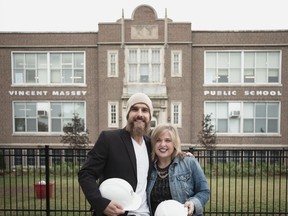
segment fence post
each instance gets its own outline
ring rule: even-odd
[[[45,167],[46,183],[46,215],[49,216],[50,216],[50,177],[49,160],[49,146],[47,145],[45,145]]]

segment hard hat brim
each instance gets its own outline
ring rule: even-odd
[[[125,211],[133,211],[139,208],[142,202],[142,200],[140,196],[134,192],[132,187],[128,182],[123,179],[117,178],[111,178],[106,180],[100,185],[99,189],[103,197],[114,201],[118,203],[122,206]],[[128,201],[126,198],[125,200],[125,195],[128,195]],[[116,193],[118,190],[118,194]]]
[[[166,201],[162,201],[157,207],[154,216],[176,216],[174,215],[181,216],[187,216],[188,212],[188,211],[187,207],[184,207],[184,204],[182,204],[179,202],[175,200],[164,200]]]
[[[136,210],[140,207],[141,203],[142,200],[140,196],[135,193],[134,193],[132,201],[128,206],[124,206],[124,210],[128,211],[132,211]]]

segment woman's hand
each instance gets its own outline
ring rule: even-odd
[[[186,201],[184,205],[184,206],[188,208],[188,216],[192,216],[194,211],[194,203],[191,201]]]

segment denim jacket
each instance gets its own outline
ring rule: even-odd
[[[206,178],[202,169],[200,165],[196,159],[192,157],[185,156],[183,160],[178,156],[176,156],[171,164],[169,168],[169,183],[172,199],[184,204],[186,201],[191,200],[194,204],[194,216],[203,215],[203,208],[208,201],[210,196],[210,190]],[[153,169],[152,169],[147,188],[147,195],[148,203],[151,213],[151,204],[150,200],[151,192],[156,181],[157,177],[156,165],[155,164]]]

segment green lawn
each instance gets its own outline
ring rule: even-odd
[[[210,212],[232,212],[230,213],[239,212],[245,212],[249,213],[254,212],[287,212],[287,203],[288,199],[287,194],[287,188],[288,180],[284,177],[280,178],[276,176],[270,176],[263,178],[256,177],[230,178],[223,177],[218,178],[212,177],[209,181],[211,192],[210,200],[205,207],[205,211]],[[272,213],[267,215],[273,215]]]
[[[37,182],[41,179],[30,178],[27,176],[19,176],[5,177],[1,176],[0,179],[0,209],[13,209],[24,210],[28,213],[23,215],[45,215],[46,203],[46,199],[41,199],[37,198],[34,186],[34,182]],[[71,212],[78,212],[81,210],[89,210],[90,207],[85,198],[79,186],[77,178],[63,176],[62,178],[58,177],[51,177],[51,182],[54,182],[53,187],[52,196],[50,200],[50,209],[52,210],[50,215],[92,215],[89,213],[76,213],[72,214]],[[53,211],[54,209],[62,213],[55,214]],[[17,215],[15,210],[14,213],[8,215]],[[3,185],[5,184],[5,190]]]
[[[276,177],[254,178],[250,177],[236,178],[208,177],[208,181],[211,189],[211,197],[205,208],[205,212],[212,212],[211,214],[206,213],[205,215],[217,215],[212,213],[214,212],[229,212],[233,213],[238,212],[287,212],[287,179]],[[0,215],[3,215],[3,209],[24,210],[28,212],[19,215],[46,215],[40,211],[46,209],[46,199],[38,199],[35,197],[34,182],[37,182],[41,179],[36,175],[10,175],[0,177]],[[83,195],[78,183],[77,177],[62,176],[61,179],[58,174],[57,176],[51,176],[51,181],[54,182],[52,196],[50,200],[50,207],[52,211],[50,215],[90,215],[90,213],[77,213],[81,210],[89,210],[90,207]],[[17,215],[15,210],[6,215]],[[56,213],[52,210],[63,211]],[[245,213],[240,214],[245,216]]]

